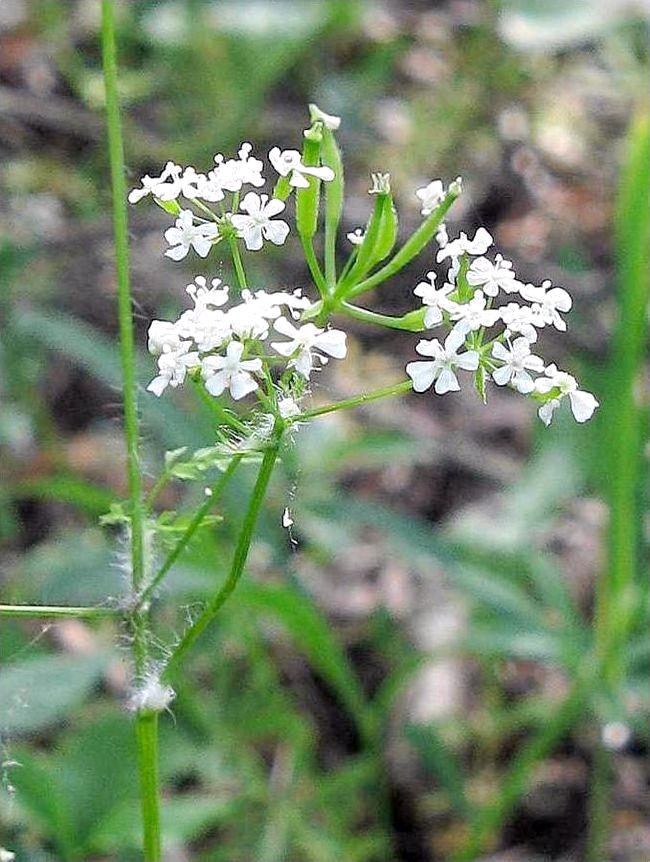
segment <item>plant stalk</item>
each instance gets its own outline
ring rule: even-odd
[[[115,250],[120,354],[123,380],[124,430],[127,454],[127,469],[131,526],[130,534],[132,587],[135,594],[142,588],[145,576],[144,553],[144,524],[145,516],[139,456],[139,432],[135,352],[129,267],[128,227],[124,153],[117,76],[117,59],[113,0],[102,0],[102,21],[101,34],[103,71],[105,88],[108,144],[112,188],[113,220]],[[136,727],[143,827],[144,862],[159,862],[161,855],[157,736],[157,715],[139,713],[136,718]],[[148,614],[138,607],[130,616],[133,635],[133,651],[136,676],[141,677],[147,670]]]
[[[49,606],[11,605],[1,604],[0,609],[0,616],[15,618],[37,618],[41,617],[54,618],[79,618],[86,619],[112,617],[122,613],[118,608],[102,607]]]
[[[375,390],[368,393],[364,393],[327,405],[307,411],[305,411],[296,416],[289,418],[286,422],[295,423],[306,421],[324,415],[346,409],[351,409],[384,398],[407,393],[412,390],[412,383],[409,379],[398,383]]]
[[[206,606],[194,623],[188,628],[171,655],[165,671],[165,676],[177,665],[180,659],[196,641],[218,613],[220,609],[234,591],[243,573],[259,514],[279,452],[281,434],[284,427],[280,425],[276,430],[273,442],[265,452],[251,496],[237,542],[229,574],[218,592]]]

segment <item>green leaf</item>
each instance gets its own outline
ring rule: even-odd
[[[458,814],[464,817],[468,815],[470,806],[465,794],[462,765],[458,761],[456,755],[446,743],[434,725],[428,725],[410,724],[405,729],[405,734],[407,739],[416,750],[424,767],[438,780],[446,792],[452,805]]]
[[[256,610],[268,613],[281,623],[292,637],[296,645],[306,656],[312,666],[331,687],[357,721],[361,730],[366,729],[368,714],[364,694],[343,650],[336,640],[327,621],[306,595],[289,586],[264,586],[249,582],[240,584],[238,594],[241,599]]]
[[[70,714],[73,709],[83,702],[107,668],[113,653],[102,652],[86,656],[76,657],[65,655],[53,655],[13,662],[0,670],[0,729],[7,734],[19,734],[37,731],[56,723]]]

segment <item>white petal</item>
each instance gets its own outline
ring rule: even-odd
[[[271,217],[275,216],[282,212],[285,208],[285,203],[279,199],[272,198],[268,202],[264,208],[264,212],[266,216]]]
[[[169,383],[169,378],[161,375],[156,377],[151,381],[147,387],[147,391],[151,392],[159,397],[167,387]]]
[[[495,342],[492,349],[492,355],[497,359],[503,361],[508,361],[510,358],[510,352],[503,344],[499,342]]]
[[[208,239],[204,237],[200,236],[195,236],[192,241],[192,245],[197,254],[204,259],[208,255],[212,246],[212,242]]]
[[[214,396],[219,397],[224,391],[228,384],[228,374],[224,371],[220,371],[206,379],[205,383],[205,387],[208,392]]]
[[[251,375],[243,371],[238,371],[231,376],[230,385],[230,391],[234,400],[239,400],[258,388],[258,383]]]
[[[495,383],[501,386],[506,385],[510,381],[512,374],[512,369],[510,365],[504,365],[498,368],[497,368],[491,372],[492,377]]]
[[[259,250],[263,247],[262,228],[258,225],[250,227],[243,232],[243,239],[248,250]]]
[[[577,422],[582,423],[590,419],[599,404],[595,397],[591,393],[579,390],[569,393],[569,397],[572,411]]]
[[[431,328],[441,323],[443,319],[443,314],[439,307],[428,307],[424,317],[424,324],[426,328]]]
[[[293,170],[291,174],[290,181],[290,185],[296,188],[309,188],[309,182],[298,170]]]
[[[519,371],[513,375],[513,385],[521,394],[528,394],[534,390],[535,386],[534,381],[527,371]]]
[[[297,345],[295,341],[290,341],[286,342],[271,342],[270,347],[280,354],[286,357],[290,356],[294,353],[297,348]]]
[[[456,365],[463,370],[470,371],[476,371],[479,364],[479,355],[477,351],[470,350],[458,355],[455,361]]]
[[[186,257],[189,251],[189,246],[183,245],[179,245],[169,249],[165,253],[165,255],[173,260],[178,261]]]
[[[413,389],[417,392],[423,392],[430,388],[435,378],[437,367],[437,363],[433,362],[419,361],[413,361],[406,364],[406,372],[413,382]]]
[[[274,322],[274,329],[281,334],[285,335],[294,339],[299,336],[299,330],[285,318],[281,317]]]
[[[263,227],[263,232],[266,239],[277,245],[282,245],[285,241],[289,233],[289,225],[285,222],[281,220],[270,221],[270,222]]]
[[[315,345],[318,349],[337,359],[343,359],[346,355],[347,350],[346,343],[346,334],[339,330],[331,329],[316,337]]]
[[[456,376],[452,370],[448,368],[443,368],[440,373],[436,381],[434,388],[435,392],[440,395],[444,394],[449,391],[460,391],[460,386]]]

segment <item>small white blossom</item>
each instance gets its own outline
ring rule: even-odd
[[[438,394],[443,394],[449,391],[458,391],[460,386],[454,370],[458,368],[469,371],[476,371],[479,363],[479,354],[475,351],[466,351],[459,354],[458,351],[464,342],[464,335],[454,328],[445,339],[444,346],[436,339],[428,340],[420,340],[415,350],[421,355],[433,357],[432,361],[416,361],[408,363],[406,367],[406,372],[413,382],[413,389],[417,392],[422,392],[428,389],[435,382],[434,390]]]
[[[529,306],[522,306],[515,302],[511,302],[504,306],[499,307],[499,312],[501,319],[506,327],[505,334],[508,338],[513,333],[522,334],[531,344],[537,341],[538,335],[535,326],[536,321],[533,319],[532,310]]]
[[[431,328],[439,324],[443,321],[443,312],[448,312],[455,308],[457,304],[449,299],[449,294],[453,292],[455,288],[453,284],[445,284],[441,289],[436,289],[435,285],[436,275],[434,272],[427,273],[428,282],[422,281],[415,288],[413,292],[422,299],[423,304],[428,307],[424,318],[424,324],[426,328]]]
[[[260,187],[266,182],[262,175],[263,165],[262,161],[251,156],[252,147],[250,143],[243,143],[239,150],[237,159],[225,160],[221,153],[216,154],[214,158],[216,166],[207,176],[215,186],[233,192],[239,192],[244,184]]]
[[[289,226],[284,220],[272,220],[272,218],[282,212],[285,208],[284,202],[277,199],[269,200],[267,195],[260,196],[253,192],[248,192],[239,206],[247,215],[236,214],[231,216],[231,221],[249,250],[258,250],[262,248],[264,239],[268,240],[277,245],[283,245],[289,232]]]
[[[229,297],[229,288],[226,284],[221,288],[222,280],[217,278],[212,279],[210,288],[207,287],[207,281],[205,277],[200,275],[195,277],[194,282],[186,287],[186,291],[193,300],[196,308],[217,308],[227,304]]]
[[[165,239],[171,246],[164,254],[176,261],[183,259],[192,247],[200,257],[207,257],[213,242],[218,237],[218,230],[216,224],[210,222],[206,223],[194,224],[194,214],[189,210],[182,210],[173,227],[168,228],[165,234]]]
[[[493,243],[493,239],[489,233],[485,228],[479,227],[471,241],[463,231],[458,238],[449,242],[437,252],[437,261],[440,262],[448,257],[457,258],[466,253],[472,255],[484,255]]]
[[[537,378],[535,382],[535,391],[543,395],[549,394],[554,390],[560,390],[553,397],[539,408],[538,413],[545,425],[550,425],[554,412],[560,404],[563,397],[568,396],[573,415],[577,422],[582,423],[590,419],[599,404],[595,397],[590,393],[578,389],[578,384],[574,377],[564,371],[559,371],[555,365],[551,364],[545,370],[545,376]]]
[[[158,359],[159,374],[147,385],[147,390],[159,397],[168,386],[176,388],[184,382],[188,369],[197,366],[199,362],[199,356],[197,352],[190,350],[191,342],[180,342],[175,349],[165,345]]]
[[[544,281],[542,285],[538,287],[531,284],[522,285],[520,294],[532,304],[532,314],[537,326],[552,325],[560,331],[566,331],[566,324],[559,312],[568,312],[572,306],[572,299],[567,291],[559,287],[551,287],[551,281]]]
[[[522,394],[528,394],[534,390],[535,383],[529,372],[540,374],[544,372],[544,363],[542,358],[531,353],[529,341],[524,337],[520,337],[514,340],[509,348],[499,342],[494,343],[492,350],[493,357],[503,364],[498,367],[491,372],[493,380],[498,385],[505,385],[509,383]]]
[[[181,337],[177,325],[169,321],[153,320],[150,325],[148,332],[148,348],[149,352],[155,355],[162,353],[165,348],[176,349],[179,345]]]
[[[262,361],[258,358],[242,360],[244,346],[241,342],[233,341],[227,347],[225,356],[211,355],[204,358],[201,364],[206,389],[211,394],[218,397],[228,388],[234,400],[239,400],[258,388],[258,382],[252,377],[252,372],[259,372],[262,368]]]
[[[355,246],[361,245],[365,238],[365,231],[361,228],[356,228],[354,231],[347,233],[346,237],[351,244]]]
[[[301,154],[296,150],[287,150],[281,151],[279,147],[274,147],[269,152],[269,161],[280,176],[289,176],[290,185],[297,188],[308,188],[309,184],[307,177],[312,176],[325,181],[330,181],[334,179],[334,173],[332,169],[326,166],[307,166],[301,163]]]
[[[347,350],[345,333],[335,329],[323,330],[310,323],[297,327],[293,326],[286,318],[279,318],[274,325],[275,330],[292,340],[285,342],[272,342],[271,347],[284,357],[292,357],[289,363],[289,367],[294,367],[304,378],[309,378],[316,358],[323,364],[327,363],[327,359],[319,354],[323,353],[334,358],[341,359],[345,357]]]
[[[462,333],[466,334],[471,331],[476,331],[483,327],[492,327],[500,317],[500,313],[499,309],[490,309],[486,308],[487,301],[482,291],[478,289],[469,302],[455,305],[450,312],[450,316],[452,320],[456,321],[455,329],[457,329]]]
[[[182,172],[182,168],[169,160],[159,177],[152,177],[148,174],[142,177],[141,182],[141,187],[132,190],[128,196],[128,200],[131,204],[135,204],[150,194],[162,200],[168,200],[172,198],[166,196],[171,192],[175,198],[178,193],[175,189],[175,183]],[[170,178],[175,181],[170,184],[165,182]]]
[[[421,202],[421,214],[426,217],[433,212],[445,198],[445,190],[444,185],[441,180],[437,179],[429,183],[427,186],[417,189],[415,193]]]
[[[14,862],[16,857],[14,853],[5,849],[4,847],[0,847],[0,862]]]
[[[623,751],[632,739],[632,734],[630,726],[621,721],[612,721],[603,726],[601,734],[601,738],[604,746],[611,751]]]
[[[481,287],[484,293],[489,296],[496,297],[500,289],[507,293],[517,292],[521,287],[522,283],[518,282],[512,269],[512,263],[504,259],[501,255],[497,253],[494,264],[488,258],[482,257],[478,258],[472,262],[467,273],[467,282],[474,287]]]

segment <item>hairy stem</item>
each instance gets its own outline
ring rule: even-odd
[[[149,711],[139,712],[136,718],[136,735],[138,758],[138,762],[144,842],[143,850],[145,862],[159,862],[161,857],[159,798],[158,749],[158,713]]]
[[[139,602],[141,606],[145,605],[188,544],[219,497],[243,458],[243,455],[236,455],[230,462],[228,467],[211,489],[211,493],[197,510],[187,527],[167,556],[150,583],[142,593]]]
[[[206,606],[201,614],[187,630],[170,657],[165,674],[178,664],[179,660],[196,641],[211,622],[235,589],[243,573],[260,510],[268,487],[279,452],[282,426],[278,426],[272,443],[266,451],[255,483],[237,542],[229,574],[219,591]]]
[[[0,604],[0,616],[15,618],[37,618],[41,617],[54,618],[80,618],[87,619],[109,617],[118,615],[122,613],[119,609],[106,607],[47,606],[43,605],[34,606],[26,605],[14,605]]]
[[[131,570],[133,591],[137,594],[142,587],[145,574],[144,555],[144,512],[139,455],[139,436],[134,342],[129,265],[129,255],[124,154],[118,89],[113,0],[102,0],[102,53],[113,205],[113,219],[116,265],[120,355],[123,379],[124,429],[127,453],[127,467],[131,525]],[[157,717],[139,714],[136,719],[145,862],[160,862],[159,792],[157,764]],[[141,609],[136,609],[131,616],[135,670],[138,676],[143,676],[147,664],[148,617]]]
[[[381,399],[407,393],[412,390],[412,383],[409,379],[399,383],[384,387],[367,393],[363,393],[313,410],[305,411],[298,415],[287,420],[289,422],[294,423],[304,421],[341,410],[354,408]]]

